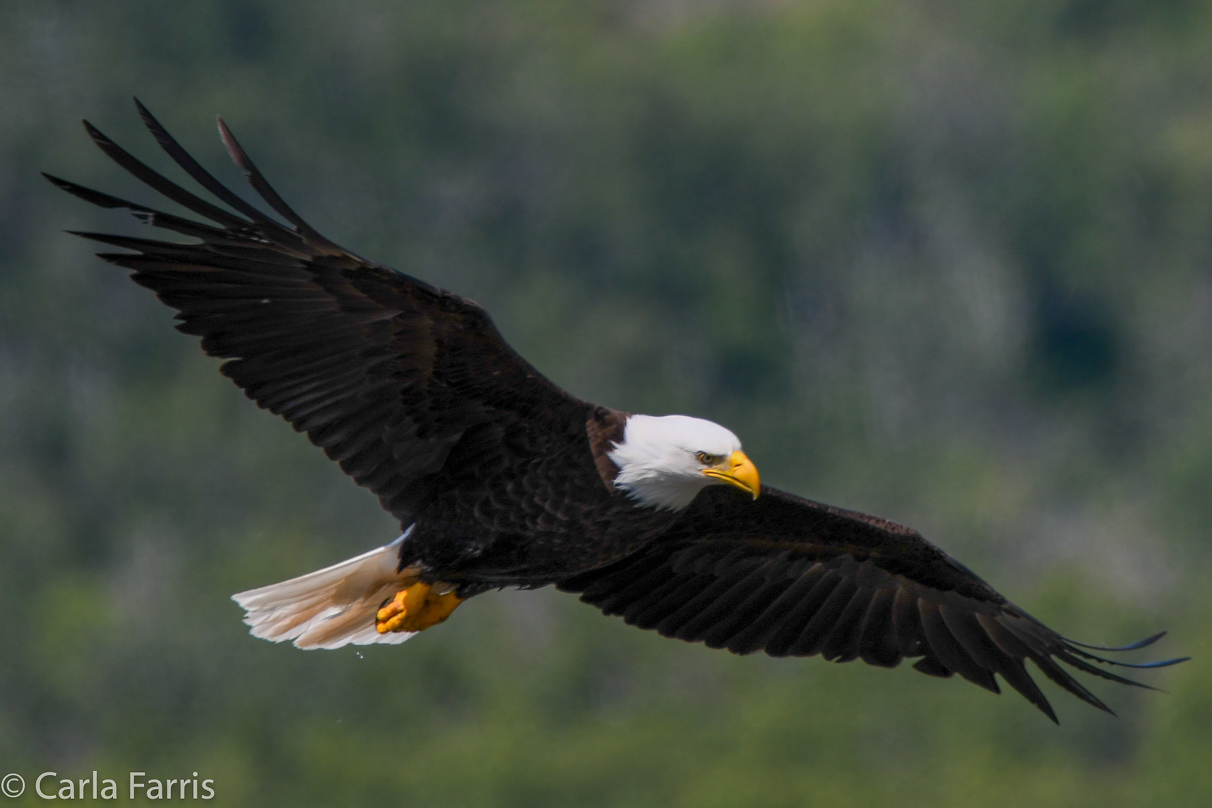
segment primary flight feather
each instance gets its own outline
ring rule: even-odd
[[[496,588],[554,585],[635,626],[739,653],[822,657],[892,667],[909,657],[924,674],[962,677],[997,693],[999,677],[1055,721],[1055,714],[1024,666],[1028,659],[1060,686],[1103,711],[1110,709],[1072,676],[1069,668],[1137,686],[1102,666],[1161,667],[1181,660],[1131,665],[1092,653],[1143,648],[1161,635],[1118,649],[1071,642],[1030,616],[910,528],[765,487],[734,433],[697,417],[636,415],[582,401],[548,381],[505,342],[482,307],[464,298],[344,250],[312,229],[271,188],[221,120],[219,133],[230,155],[278,220],[237,196],[194,161],[137,100],[142,121],[175,163],[228,208],[204,200],[150,168],[85,121],[88,134],[109,157],[144,183],[205,221],[171,215],[46,175],[57,187],[101,207],[126,209],[145,223],[192,239],[179,243],[83,231],[76,234],[124,251],[99,253],[176,310],[179,330],[199,337],[206,353],[226,360],[220,369],[260,406],[283,417],[318,446],[402,524],[396,541],[326,569],[234,596],[255,636],[308,648],[400,642],[446,619],[463,600]]]

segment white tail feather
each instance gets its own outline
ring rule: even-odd
[[[295,646],[304,649],[335,649],[347,644],[364,645],[377,643],[398,644],[410,638],[414,633],[402,632],[377,633],[375,617],[381,603],[419,580],[419,568],[413,567],[398,571],[400,545],[408,535],[407,531],[392,543],[329,567],[279,583],[235,594],[231,598],[246,611],[244,622],[249,625],[253,636],[276,642],[292,639]]]

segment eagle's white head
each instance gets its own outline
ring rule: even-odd
[[[742,489],[756,498],[761,490],[759,476],[754,464],[742,453],[740,440],[729,430],[710,421],[681,415],[660,416],[632,415],[626,422],[622,442],[615,443],[608,455],[619,470],[613,484],[644,505],[662,509],[681,510],[688,506],[701,489],[711,484],[730,484]]]

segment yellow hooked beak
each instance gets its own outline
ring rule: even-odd
[[[760,479],[758,471],[753,463],[743,452],[738,450],[717,466],[703,469],[702,474],[739,488],[750,493],[755,500],[759,496],[760,490]]]

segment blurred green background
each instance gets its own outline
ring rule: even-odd
[[[1212,3],[1189,0],[901,0],[541,2],[3,2],[0,6],[0,738],[0,772],[211,777],[221,805],[672,806],[1119,806],[1212,804],[1212,591],[1212,112]],[[152,197],[93,148],[77,122],[83,115],[157,167],[170,165],[137,121],[129,96],[136,93],[204,164],[238,187],[212,123],[220,112],[287,201],[336,242],[485,303],[508,339],[550,377],[581,396],[627,410],[707,416],[735,429],[769,484],[913,525],[1044,621],[1078,640],[1120,643],[1169,627],[1157,653],[1195,660],[1146,678],[1168,694],[1090,683],[1121,715],[1115,720],[1044,684],[1063,722],[1056,728],[1013,692],[997,698],[962,681],[811,660],[741,658],[644,634],[552,590],[487,594],[406,646],[307,653],[250,639],[228,594],[309,571],[394,539],[397,525],[303,438],[250,404],[171,323],[171,313],[62,228],[140,231],[128,216],[92,209],[45,184],[39,169],[151,203]]]

